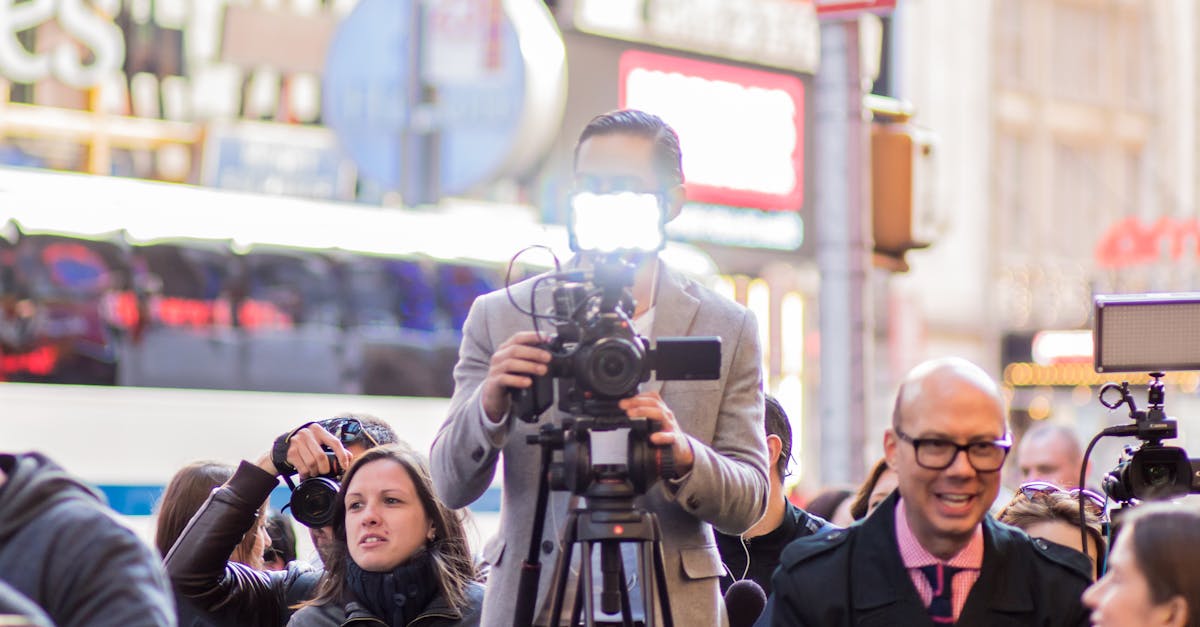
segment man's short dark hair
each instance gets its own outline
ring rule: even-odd
[[[765,427],[767,435],[775,435],[781,439],[781,452],[776,464],[777,469],[781,478],[787,476],[787,466],[791,457],[792,445],[792,431],[790,423],[785,411],[777,399],[769,395],[765,395],[764,401],[765,411]]]
[[[579,148],[589,137],[616,134],[627,134],[646,138],[652,140],[655,146],[655,161],[659,177],[664,187],[672,187],[684,183],[681,150],[678,136],[673,128],[656,115],[634,109],[621,109],[595,116],[583,129],[575,147],[575,161],[578,161]]]

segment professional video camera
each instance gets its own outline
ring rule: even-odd
[[[1200,491],[1200,460],[1191,460],[1183,448],[1163,445],[1163,440],[1177,437],[1177,422],[1166,415],[1163,379],[1167,370],[1200,370],[1200,340],[1195,333],[1200,319],[1200,293],[1180,294],[1107,295],[1095,297],[1094,364],[1096,372],[1150,371],[1147,410],[1139,410],[1126,382],[1105,384],[1100,390],[1099,401],[1113,411],[1124,404],[1134,424],[1111,427],[1101,431],[1088,446],[1084,461],[1101,437],[1133,437],[1143,441],[1140,447],[1127,446],[1117,466],[1104,477],[1103,486],[1107,495],[1120,504],[1131,505],[1138,501],[1176,498]]]
[[[644,259],[657,263],[653,255],[665,245],[663,199],[655,194],[575,194],[568,223],[572,249],[579,254],[583,269],[552,273],[536,281],[554,281],[552,316],[540,314],[532,301],[528,312],[536,330],[540,319],[553,318],[555,333],[540,345],[552,355],[546,374],[534,377],[531,387],[511,390],[513,415],[534,424],[555,401],[563,416],[561,424],[545,423],[526,441],[541,446],[542,456],[538,496],[528,556],[523,566],[514,625],[530,625],[540,569],[539,554],[549,488],[587,496],[584,506],[569,513],[560,560],[569,560],[575,542],[585,545],[581,557],[588,565],[593,541],[599,544],[604,565],[602,607],[605,615],[621,611],[629,621],[628,590],[621,590],[619,543],[640,543],[641,550],[649,550],[638,577],[647,588],[657,586],[665,623],[670,624],[658,526],[654,515],[637,508],[634,500],[661,478],[675,478],[671,448],[652,445],[649,438],[659,425],[644,418],[629,418],[618,402],[638,394],[640,384],[649,380],[713,380],[720,378],[721,346],[720,337],[659,338],[654,342],[636,332],[632,319],[636,307],[632,293],[637,268],[631,260]],[[559,567],[553,614],[558,619],[568,569]],[[586,623],[590,625],[592,601],[588,595]],[[560,461],[552,461],[555,452],[562,452]],[[655,594],[642,598],[646,607]]]
[[[298,430],[278,437],[272,452],[273,462],[280,471],[292,494],[288,506],[294,518],[307,527],[318,528],[330,525],[335,517],[340,481],[345,469],[341,468],[334,453],[326,446],[322,446],[329,463],[330,472],[322,475],[306,477],[297,486],[291,479],[298,472],[286,459],[290,439]],[[339,417],[316,422],[324,429],[338,438],[345,445],[360,443],[369,448],[379,444],[357,418]]]
[[[609,195],[578,194],[573,202],[572,248],[592,259],[590,270],[556,273],[542,279],[558,281],[553,291],[555,335],[541,346],[553,354],[545,375],[534,377],[531,387],[512,390],[512,414],[533,423],[558,397],[558,407],[568,418],[563,426],[567,434],[562,443],[565,467],[583,470],[580,455],[588,456],[590,434],[635,426],[618,405],[619,401],[636,395],[640,384],[654,376],[659,380],[714,380],[720,377],[720,337],[660,338],[653,344],[635,331],[632,319],[635,303],[631,292],[636,268],[627,258],[656,251],[662,247],[661,222],[655,227],[632,225],[620,219],[658,215],[656,196],[625,193]],[[650,425],[634,429],[629,440],[630,479],[641,492],[671,466],[668,458],[653,478],[639,475],[641,460],[665,457],[647,452],[649,434],[657,427]],[[612,234],[619,239],[613,244],[579,234],[594,233],[601,219],[636,233],[658,229],[660,238],[630,243],[619,230]],[[582,494],[591,483],[588,472],[568,473],[579,480],[554,489],[567,489]]]

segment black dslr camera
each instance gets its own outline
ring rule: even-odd
[[[331,471],[323,475],[308,477],[302,480],[297,487],[291,479],[298,472],[285,459],[291,437],[297,430],[278,438],[273,453],[273,460],[292,492],[288,507],[296,520],[307,527],[314,528],[329,526],[335,517],[338,493],[340,489],[340,480],[346,469],[341,468],[335,455],[327,446],[323,446]],[[346,446],[357,443],[368,447],[378,446],[377,442],[356,418],[331,418],[316,423],[335,436]]]

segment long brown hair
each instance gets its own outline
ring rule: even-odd
[[[880,478],[889,468],[886,458],[880,458],[872,467],[867,479],[859,488],[850,506],[850,513],[853,519],[857,521],[866,517],[870,508],[870,499]]]
[[[233,468],[227,464],[211,461],[198,461],[187,465],[178,471],[168,484],[160,500],[156,527],[155,544],[160,554],[165,557],[192,518],[207,499],[214,489],[226,483],[233,475]],[[261,514],[233,553],[230,559],[258,569],[263,567],[262,554],[254,555],[254,545],[262,518]]]
[[[376,447],[364,453],[353,462],[343,478],[337,500],[333,528],[333,540],[330,544],[324,573],[318,585],[315,597],[305,605],[320,605],[343,602],[346,594],[345,585],[346,563],[349,557],[345,524],[345,500],[348,488],[359,470],[369,463],[385,460],[399,464],[408,474],[413,483],[427,518],[432,522],[435,533],[434,539],[426,543],[425,548],[431,558],[433,572],[442,595],[451,606],[461,609],[467,605],[467,587],[475,578],[475,568],[470,552],[461,513],[449,508],[435,495],[428,463],[422,455],[405,444],[399,443]]]
[[[1187,626],[1200,627],[1200,579],[1196,575],[1196,565],[1200,560],[1200,511],[1193,506],[1164,503],[1140,505],[1124,522],[1124,531],[1131,533],[1132,548],[1138,567],[1146,578],[1151,598],[1154,603],[1161,604],[1176,596],[1182,597],[1187,605]]]

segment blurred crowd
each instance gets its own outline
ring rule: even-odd
[[[429,452],[416,450],[388,425],[405,417],[346,414],[294,426],[235,468],[202,460],[178,470],[160,500],[153,548],[122,524],[95,491],[38,452],[0,455],[0,612],[25,625],[471,626],[476,625],[660,625],[668,615],[680,625],[1200,625],[1200,579],[1191,576],[1200,557],[1200,511],[1177,503],[1142,504],[1113,522],[1104,497],[1080,483],[1082,456],[1071,430],[1045,424],[1027,432],[1015,448],[1021,483],[1001,498],[1001,476],[1014,445],[999,384],[980,367],[958,357],[929,360],[909,371],[897,388],[890,427],[877,436],[883,451],[862,485],[826,491],[799,505],[784,490],[794,438],[782,405],[763,393],[758,325],[750,311],[665,267],[652,252],[631,255],[629,298],[601,295],[601,339],[584,339],[564,357],[538,328],[533,304],[542,276],[476,298],[465,319],[449,410]],[[682,207],[684,182],[678,137],[659,117],[624,109],[595,117],[582,132],[575,153],[576,185],[592,194],[631,193],[653,196],[664,221],[674,218]],[[515,415],[517,400],[537,394],[566,358],[638,349],[638,337],[720,337],[720,374],[716,380],[617,380],[625,362],[599,359],[595,370],[576,371],[565,402],[544,407],[540,422],[553,426],[578,418],[574,406],[606,411],[585,435],[548,431]],[[483,546],[471,546],[464,528],[465,509],[491,486],[499,471],[502,493],[500,531]],[[529,447],[529,439],[555,442],[581,463],[549,472]],[[282,478],[292,489],[289,516],[268,510],[268,496]],[[318,556],[298,559],[292,518],[307,527]],[[601,259],[581,253],[571,271],[594,271]],[[600,443],[623,439],[625,458],[613,458]],[[639,486],[635,468],[652,468],[654,476]],[[650,458],[630,461],[635,448]],[[593,479],[567,490],[582,475]]]

